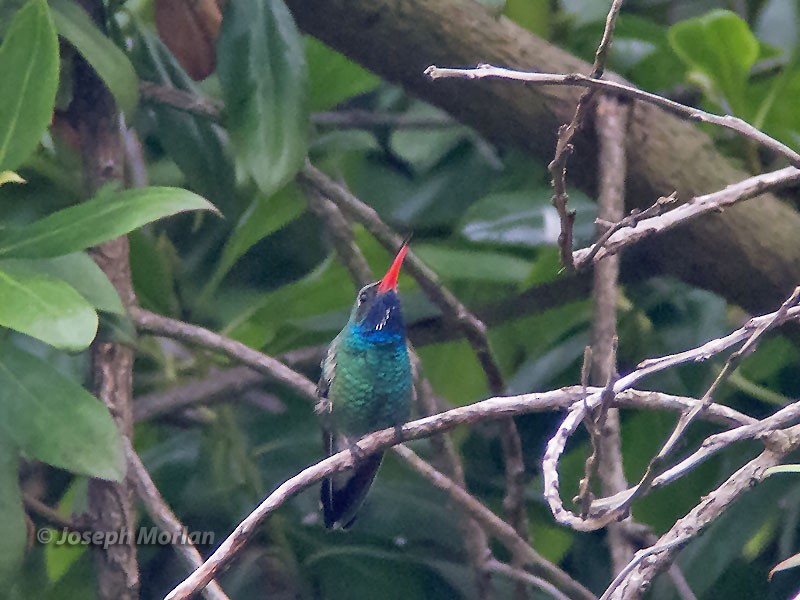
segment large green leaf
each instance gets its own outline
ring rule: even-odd
[[[334,50],[312,37],[306,37],[306,58],[308,63],[310,87],[310,104],[313,111],[330,110],[344,100],[353,96],[364,93],[376,87],[381,82],[378,77]]]
[[[138,79],[133,66],[125,53],[97,28],[88,14],[73,0],[50,0],[50,5],[58,32],[74,46],[98,74],[113,95],[120,110],[128,115],[132,114],[138,102]]]
[[[421,259],[444,279],[453,281],[458,280],[481,281],[501,283],[520,283],[527,277],[531,266],[529,262],[517,257],[497,252],[453,249],[445,246],[436,246],[428,244],[415,244],[414,251]]]
[[[63,281],[29,268],[22,264],[13,265],[6,263],[0,266],[0,325],[11,328],[41,340],[53,346],[70,350],[81,350],[87,347],[95,337],[98,324],[97,314],[89,303],[72,287]]]
[[[124,314],[125,310],[117,292],[105,274],[95,262],[84,252],[80,252],[47,259],[16,259],[0,260],[0,270],[18,267],[62,280],[71,286],[95,308],[102,311],[118,314]]]
[[[18,570],[24,554],[27,540],[27,531],[19,484],[18,461],[18,452],[14,445],[5,433],[0,429],[0,541],[0,585],[7,589]]]
[[[729,104],[729,109],[742,116],[745,109],[745,91],[749,71],[759,54],[759,43],[748,27],[747,23],[734,13],[726,10],[714,10],[705,15],[680,22],[671,27],[669,31],[669,41],[679,58],[701,75],[701,81],[710,82],[712,94],[718,97],[713,100]]]
[[[106,407],[74,381],[57,371],[49,364],[7,342],[0,346],[0,428],[29,456],[76,473],[112,480],[121,480],[125,472],[125,459],[118,430]]]
[[[227,215],[234,215],[241,212],[235,187],[235,177],[231,146],[225,131],[221,126],[213,121],[161,103],[151,103],[149,107],[155,119],[153,135],[157,136],[166,151],[187,179],[187,187],[197,191],[210,199]],[[200,96],[204,93],[186,73],[166,46],[149,31],[140,31],[141,44],[135,45],[137,64],[142,70],[143,77],[164,86]]]
[[[204,289],[204,294],[211,293],[239,258],[256,243],[277,231],[301,215],[305,207],[305,201],[296,184],[291,182],[277,193],[267,196],[259,194],[241,218],[226,244],[213,276]]]
[[[234,321],[228,329],[235,338],[255,347],[261,347],[275,339],[278,330],[298,320],[338,310],[342,311],[339,327],[346,321],[346,310],[353,302],[354,294],[352,286],[341,284],[347,281],[347,272],[341,264],[329,258],[306,276],[295,282],[283,286],[264,295],[259,301],[257,305]]]
[[[55,29],[46,2],[42,0],[33,0],[17,12],[0,47],[0,171],[12,170],[24,162],[36,147],[51,119],[58,82],[58,43]]]
[[[525,247],[537,247],[545,245],[555,245],[560,230],[557,213],[550,203],[552,193],[549,188],[540,187],[533,190],[493,193],[488,195],[471,205],[464,215],[460,227],[462,234],[471,241]],[[590,239],[594,231],[594,221],[597,206],[579,191],[570,191],[569,206],[577,211],[574,233],[576,239]]]
[[[227,4],[217,49],[219,79],[225,96],[229,131],[243,166],[256,182],[263,193],[269,195],[285,184],[301,167],[307,151],[309,118],[307,70],[302,39],[288,9],[281,0],[241,0]]]
[[[0,231],[0,258],[45,258],[72,253],[115,238],[152,221],[178,213],[193,210],[216,210],[208,201],[189,191],[176,188],[147,187],[127,190],[111,194],[103,192],[93,199],[75,206],[63,209],[25,227]]]

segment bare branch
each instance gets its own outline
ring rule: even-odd
[[[619,275],[619,263],[616,256],[597,265],[593,274],[592,366],[590,382],[606,386],[599,409],[592,416],[595,425],[590,429],[593,448],[592,456],[597,456],[597,470],[603,496],[609,496],[628,488],[623,469],[619,409],[609,408],[614,396],[613,383],[617,376],[617,290]],[[621,103],[615,98],[606,96],[598,98],[595,119],[599,151],[598,157],[600,177],[597,218],[610,221],[620,221],[624,213],[625,197],[625,183],[627,171],[626,138],[630,106]],[[635,549],[620,523],[611,523],[608,527],[607,541],[612,559],[613,573],[619,572],[630,560]],[[586,479],[590,478],[591,470],[587,469]],[[587,480],[587,490],[592,489]]]
[[[668,532],[663,535],[653,547],[658,551],[650,560],[637,563],[622,579],[607,590],[604,596],[613,599],[631,600],[640,598],[656,575],[668,567],[674,560],[680,548],[711,524],[744,492],[751,488],[763,479],[768,468],[777,464],[791,451],[795,450],[800,442],[800,426],[795,426],[782,432],[782,439],[780,443],[771,444],[764,452],[738,470],[714,491],[707,495],[684,517],[676,522]]]
[[[164,500],[139,457],[127,439],[125,445],[129,475],[135,487],[136,492],[153,521],[162,531],[179,535],[184,534],[187,530]],[[203,561],[202,556],[194,546],[188,540],[172,545],[190,572],[199,567]],[[203,590],[205,596],[210,600],[230,600],[216,582],[212,580]]]
[[[432,467],[404,445],[397,445],[393,451],[437,488],[443,491],[463,509],[475,519],[494,537],[504,544],[520,564],[526,566],[532,573],[543,576],[563,592],[574,598],[594,599],[593,594],[563,571],[538,554],[511,526],[496,515],[461,486]]]
[[[800,155],[792,149],[767,135],[741,119],[728,115],[720,116],[678,103],[659,95],[650,93],[620,82],[588,77],[579,73],[567,74],[540,73],[520,71],[482,64],[473,69],[456,69],[431,66],[424,71],[431,79],[448,78],[465,78],[469,79],[494,78],[508,79],[543,85],[563,85],[576,86],[605,91],[647,102],[694,122],[703,122],[723,127],[737,132],[755,141],[774,152],[784,157],[794,166],[800,168]]]
[[[557,600],[571,600],[570,597],[558,590],[558,588],[543,579],[529,573],[523,570],[501,562],[495,559],[491,559],[488,564],[488,569],[493,572],[503,575],[509,578],[533,587],[547,593]]]
[[[131,307],[129,313],[136,327],[143,332],[176,339],[220,352],[241,363],[247,365],[270,378],[287,386],[306,398],[316,400],[316,385],[276,359],[255,350],[241,343],[204,328],[156,314],[137,307]]]
[[[800,182],[800,170],[791,166],[777,171],[752,177],[728,186],[721,190],[694,198],[688,202],[661,214],[661,206],[674,200],[674,196],[659,199],[653,206],[639,213],[633,213],[620,221],[610,230],[611,234],[600,239],[590,248],[579,249],[573,253],[573,258],[577,266],[584,266],[592,261],[597,262],[645,238],[665,231],[688,222],[693,219],[712,212],[718,212],[739,202],[757,197],[767,191],[773,191]]]
[[[180,409],[235,397],[247,390],[264,382],[265,378],[263,374],[247,367],[236,367],[228,369],[213,369],[207,376],[186,383],[167,390],[143,395],[136,397],[134,404],[134,420],[138,422],[154,418]]]
[[[582,128],[587,109],[595,93],[595,88],[588,88],[579,99],[571,121],[559,127],[554,157],[548,167],[552,179],[553,195],[552,202],[559,216],[561,228],[558,240],[562,265],[568,269],[573,269],[572,249],[575,212],[567,208],[568,200],[566,185],[566,167],[573,150],[572,141],[577,132]],[[622,0],[614,0],[608,13],[602,38],[596,52],[595,59],[589,78],[593,80],[602,78],[617,16],[622,4]],[[430,66],[424,73],[433,79],[443,76],[444,72]]]

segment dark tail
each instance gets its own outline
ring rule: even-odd
[[[363,503],[380,467],[383,457],[383,452],[370,455],[359,461],[354,470],[346,473],[322,480],[321,499],[325,526],[330,529],[338,526],[344,529],[349,528],[355,520],[358,511]]]

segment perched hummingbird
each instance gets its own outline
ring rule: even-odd
[[[322,364],[322,371],[317,390],[319,399],[316,410],[321,415],[325,453],[329,456],[348,447],[357,455],[356,440],[368,433],[390,427],[398,427],[408,420],[413,396],[413,388],[404,323],[397,291],[397,280],[408,246],[404,243],[384,277],[379,281],[363,287],[358,294],[347,324],[331,343]],[[352,524],[375,478],[383,457],[383,452],[357,459],[352,470],[332,476],[322,481],[321,496],[325,527],[330,528],[347,528]]]

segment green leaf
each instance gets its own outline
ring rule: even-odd
[[[682,61],[700,73],[703,79],[711,82],[713,92],[722,96],[733,112],[743,117],[742,112],[745,108],[745,93],[749,71],[759,55],[759,44],[746,22],[733,12],[722,10],[714,10],[705,15],[680,22],[671,27],[668,35],[671,46]],[[716,102],[720,103],[721,98],[711,98]]]
[[[254,179],[263,193],[269,195],[284,185],[301,167],[307,151],[309,119],[307,71],[302,39],[288,9],[281,0],[242,0],[227,4],[217,48],[219,78],[223,89],[228,117],[228,127],[237,152],[245,169]]]
[[[331,259],[327,259],[309,274],[297,281],[283,286],[264,295],[253,309],[239,318],[226,329],[232,332],[232,336],[256,348],[262,347],[277,337],[277,331],[297,320],[322,314],[332,311],[341,310],[343,319],[339,320],[339,328],[346,320],[346,308],[351,305],[355,294],[353,286],[341,284],[348,281],[347,272],[341,264]]]
[[[429,244],[414,244],[414,251],[422,260],[443,278],[449,280],[462,280],[483,281],[501,283],[519,283],[526,278],[530,269],[530,262],[510,255],[497,252],[453,249],[445,246],[436,246]]]
[[[762,6],[756,19],[754,27],[759,40],[781,49],[787,56],[792,54],[800,37],[800,8],[795,0],[767,0]]]
[[[270,196],[259,195],[251,204],[247,211],[243,214],[225,246],[222,255],[213,275],[203,290],[203,296],[212,292],[239,258],[256,243],[274,233],[301,215],[305,208],[305,201],[297,185],[291,182],[278,192]]]
[[[60,35],[67,39],[89,63],[110,90],[120,110],[129,116],[133,114],[138,102],[139,92],[139,82],[134,68],[126,54],[98,29],[90,17],[77,3],[70,0],[50,0],[53,19]]]
[[[53,110],[58,82],[58,71],[59,63],[57,35],[45,0],[32,0],[16,13],[0,48],[0,73],[2,77],[0,88],[0,171],[14,169],[24,162],[37,146],[50,121]]]
[[[149,107],[155,118],[153,135],[157,136],[166,151],[187,179],[187,186],[212,200],[226,214],[237,214],[239,210],[232,151],[226,132],[221,126],[208,119],[159,103],[152,103]],[[202,96],[203,92],[189,77],[166,46],[149,31],[140,31],[141,43],[135,47],[137,64],[142,66],[143,77],[167,87],[179,89],[193,95]]]
[[[26,183],[26,180],[21,177],[20,175],[13,171],[0,171],[0,186],[1,186],[7,183]]]
[[[465,213],[460,226],[461,233],[471,241],[523,247],[537,247],[545,245],[555,245],[560,231],[557,213],[550,203],[552,193],[549,188],[541,187],[531,191],[500,192],[487,195],[472,205]],[[596,205],[578,191],[570,191],[569,207],[577,211],[574,235],[576,239],[591,239],[594,232],[594,220],[596,213]]]
[[[25,227],[0,231],[0,257],[11,258],[46,258],[79,251],[123,235],[145,224],[170,215],[191,210],[216,210],[208,201],[189,191],[176,188],[147,187],[127,190],[116,193],[101,192],[93,199],[54,213]]]
[[[305,41],[306,45],[306,57],[308,65],[310,88],[310,107],[312,111],[319,111],[330,110],[344,100],[369,91],[375,88],[380,82],[380,78],[314,38],[308,36]]]
[[[0,345],[0,429],[29,456],[75,473],[118,481],[125,475],[125,460],[119,432],[106,407],[74,381],[58,372],[49,364],[9,343]]]
[[[13,579],[17,574],[24,555],[27,539],[27,530],[21,497],[21,491],[19,485],[18,460],[18,452],[4,431],[0,431],[0,541],[0,584],[5,589],[9,588]]]
[[[36,338],[55,347],[77,351],[86,348],[94,339],[98,324],[97,315],[88,302],[73,288],[65,282],[22,265],[13,265],[6,263],[0,269],[0,324]]]
[[[65,282],[71,286],[96,309],[106,312],[118,314],[124,314],[125,310],[116,290],[105,274],[95,262],[84,252],[71,254],[47,259],[18,259],[0,260],[0,269],[5,269],[17,267],[30,271],[43,274]]]
[[[129,235],[131,272],[137,298],[143,307],[165,315],[178,315],[180,307],[175,285],[174,267],[178,262],[177,254],[169,239],[162,232],[158,237],[154,237],[140,230],[133,232]]]

